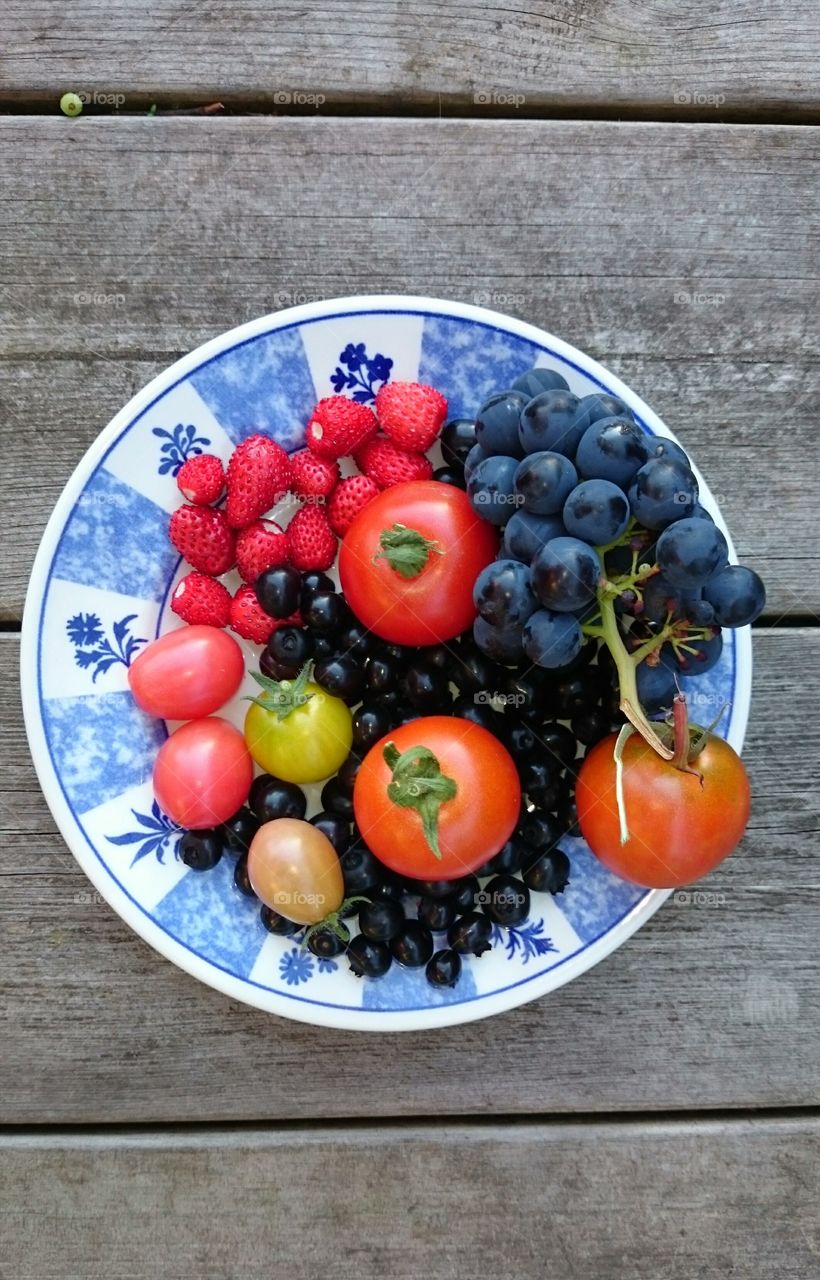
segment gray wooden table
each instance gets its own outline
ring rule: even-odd
[[[820,1276],[818,1045],[820,606],[817,323],[820,85],[815,7],[807,2],[534,0],[519,9],[486,2],[233,0],[230,5],[124,0],[103,7],[6,0],[0,19],[0,436],[6,480],[2,490],[0,869],[2,1044],[0,1058],[0,1276],[15,1280],[84,1280],[362,1277],[649,1278]],[[638,389],[691,448],[724,508],[742,558],[766,576],[770,604],[755,630],[755,684],[746,756],[755,793],[752,820],[740,851],[708,880],[712,905],[672,901],[608,961],[553,995],[491,1021],[424,1035],[373,1037],[310,1029],[234,1004],[175,969],[136,938],[92,891],[58,836],[28,760],[18,697],[19,624],[26,581],[40,532],[69,472],[116,408],[172,359],[226,328],[289,303],[356,292],[417,292],[482,302],[544,326],[596,355]],[[88,97],[82,118],[63,119],[56,104],[66,89]]]

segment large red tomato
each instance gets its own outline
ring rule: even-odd
[[[690,767],[701,776],[680,770],[664,759],[637,733],[629,737],[623,750],[623,792],[629,839],[622,845],[616,793],[615,733],[599,742],[586,757],[577,778],[576,797],[580,829],[592,852],[618,876],[643,886],[660,888],[684,885],[708,873],[735,849],[745,829],[750,811],[750,792],[747,774],[739,756],[728,743],[710,733],[702,751],[693,760]]]
[[[382,862],[400,874],[418,879],[453,880],[476,869],[504,846],[519,820],[521,796],[518,774],[511,756],[495,736],[478,724],[456,717],[431,715],[402,725],[375,744],[364,758],[357,775],[354,790],[354,814],[365,843]]]
[[[438,481],[411,481],[387,488],[358,514],[345,535],[339,552],[339,571],[342,589],[353,612],[366,627],[390,642],[414,646],[428,645],[452,638],[469,628],[477,615],[472,596],[475,578],[496,556],[499,538],[495,529],[475,514],[464,491]]]

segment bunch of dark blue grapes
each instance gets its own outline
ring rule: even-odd
[[[638,694],[649,714],[671,705],[679,676],[704,673],[718,661],[722,647],[721,627],[740,627],[757,619],[765,604],[764,584],[753,570],[729,563],[726,539],[699,501],[698,484],[686,453],[674,441],[646,434],[621,398],[602,393],[576,397],[559,372],[536,367],[483,402],[474,421],[476,442],[463,461],[467,492],[476,513],[504,530],[501,557],[480,575],[475,588],[475,642],[484,654],[501,663],[515,666],[524,660],[555,671],[573,664],[588,637],[600,632],[602,587],[613,597],[625,645],[648,648],[663,628],[667,639],[637,667]]]

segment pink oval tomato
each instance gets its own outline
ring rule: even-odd
[[[230,723],[218,716],[191,721],[175,731],[160,748],[154,765],[153,782],[156,798],[161,808],[177,825],[189,829],[209,828],[224,822],[239,810],[247,798],[253,776],[253,765],[242,734]]]
[[[207,716],[219,709],[236,693],[244,675],[244,658],[238,643],[227,633],[212,626],[192,625],[169,632],[149,644],[130,666],[128,676],[130,688],[137,705],[148,714],[166,719],[191,720]]]

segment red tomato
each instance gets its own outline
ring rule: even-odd
[[[387,641],[414,646],[427,645],[450,639],[469,628],[477,615],[471,592],[477,575],[495,559],[499,541],[495,528],[475,514],[464,491],[436,481],[413,481],[392,486],[373,499],[356,517],[344,537],[339,554],[339,573],[343,592],[354,613],[365,626]],[[384,548],[385,535],[399,545]],[[398,562],[412,574],[406,577],[394,564]]]
[[[179,826],[190,829],[210,828],[224,822],[239,810],[247,798],[253,776],[252,761],[241,732],[221,717],[209,717],[190,722],[175,731],[160,748],[154,765],[153,782],[156,798],[162,810]]]
[[[593,852],[613,873],[642,886],[660,888],[684,885],[708,873],[735,849],[745,829],[750,811],[750,792],[747,774],[739,757],[730,745],[712,734],[690,766],[702,775],[703,781],[663,760],[637,732],[627,740],[623,754],[624,803],[630,839],[622,845],[615,787],[614,734],[600,741],[586,756],[577,780],[576,797],[580,830]]]
[[[521,795],[518,773],[508,751],[488,730],[465,719],[447,716],[422,717],[392,731],[371,748],[359,768],[354,789],[354,815],[364,840],[378,859],[398,873],[419,879],[453,879],[471,872],[504,847],[519,819]],[[427,837],[419,809],[398,803],[387,790],[404,769],[405,800],[409,789],[420,784],[425,794],[438,790],[453,793],[442,799],[436,815],[436,831],[440,854],[438,858]],[[435,764],[426,759],[416,767],[404,753],[415,747],[427,748],[434,758]],[[404,764],[390,767],[383,752],[392,743]],[[438,778],[450,779],[449,787]]]
[[[189,720],[207,716],[221,707],[236,693],[244,675],[244,659],[239,644],[225,632],[209,625],[191,625],[174,630],[153,641],[142,651],[129,668],[128,681],[137,706],[151,715],[166,719]]]

